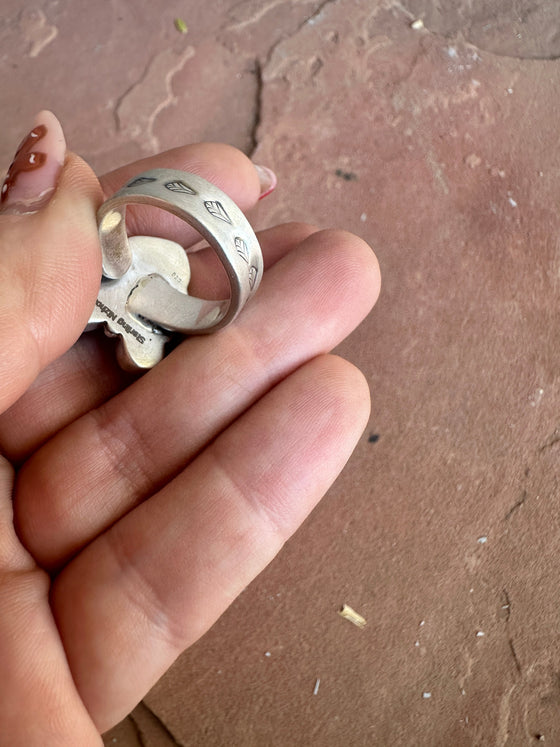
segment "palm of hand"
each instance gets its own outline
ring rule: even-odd
[[[59,187],[60,198],[35,217],[0,219],[0,244],[19,232],[21,252],[5,251],[11,276],[36,281],[35,293],[46,293],[40,304],[19,292],[13,319],[22,348],[2,362],[0,445],[7,458],[0,459],[0,659],[5,676],[0,684],[0,716],[6,745],[99,744],[99,734],[125,715],[186,647],[196,640],[271,559],[328,488],[344,464],[367,420],[369,397],[363,378],[350,364],[327,354],[367,314],[378,292],[378,270],[373,254],[358,238],[339,232],[317,232],[305,225],[289,224],[260,234],[267,271],[259,292],[234,325],[213,336],[189,339],[143,378],[133,381],[117,369],[112,349],[98,336],[86,336],[61,357],[85,323],[95,295],[99,269],[94,218],[98,187],[84,165],[69,159]],[[189,169],[191,161],[224,180],[223,188],[247,208],[258,194],[251,164],[234,150],[194,145],[115,172],[100,181],[108,194],[136,172],[155,165]],[[60,262],[77,242],[83,253],[66,277],[58,271],[45,279],[54,263],[47,251],[57,238],[49,233],[30,271],[26,231],[57,232],[56,212],[64,211],[65,178],[86,182],[81,228],[67,229]],[[73,323],[65,326],[52,284],[59,284],[60,297],[71,297]],[[152,217],[137,213],[138,232],[156,233]],[[182,226],[180,238],[185,245],[194,238]],[[79,275],[82,288],[71,287]]]

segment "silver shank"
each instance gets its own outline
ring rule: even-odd
[[[152,169],[136,176],[123,188],[101,206],[98,212],[99,234],[103,258],[103,273],[105,277],[114,279],[122,277],[132,265],[132,252],[126,231],[126,209],[129,204],[146,204],[158,207],[175,215],[195,228],[215,251],[225,269],[230,284],[230,298],[217,301],[195,298],[175,288],[161,275],[154,274],[148,277],[133,290],[128,300],[128,307],[131,312],[145,317],[168,330],[191,334],[211,332],[230,324],[257,289],[263,275],[263,258],[258,241],[249,223],[240,209],[224,192],[198,175],[172,169]]]

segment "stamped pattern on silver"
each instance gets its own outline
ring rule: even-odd
[[[210,214],[219,219],[232,225],[232,221],[222,204],[218,201],[204,201],[204,205]]]
[[[178,181],[167,182],[164,186],[169,190],[173,192],[187,194],[192,195],[196,195],[197,193],[193,188],[186,184],[182,181],[176,180]]]
[[[249,250],[246,242],[240,237],[235,237],[235,244],[238,255],[248,264],[249,260]]]
[[[258,276],[258,271],[257,267],[253,265],[251,267],[249,271],[249,283],[251,290],[253,290]]]
[[[139,177],[127,185],[127,187],[131,187],[156,181],[156,178],[150,177]]]

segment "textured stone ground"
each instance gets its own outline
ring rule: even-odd
[[[560,465],[560,308],[559,175],[560,6],[553,0],[437,3],[433,0],[270,0],[153,2],[62,0],[32,4],[3,0],[0,18],[0,67],[2,74],[0,164],[8,164],[14,146],[38,108],[51,107],[63,120],[70,144],[100,170],[187,140],[218,139],[233,143],[278,172],[279,188],[255,212],[257,226],[292,218],[345,227],[368,239],[380,258],[384,283],[379,306],[340,351],[366,371],[374,399],[372,420],[350,464],[330,494],[275,561],[192,650],[186,653],[127,720],[106,736],[106,745],[155,747],[203,745],[497,745],[560,744]],[[360,631],[336,613],[345,601],[368,619]],[[180,16],[189,32],[181,35],[173,24]]]

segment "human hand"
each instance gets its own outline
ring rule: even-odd
[[[96,299],[101,269],[95,215],[100,202],[136,174],[149,168],[168,167],[199,173],[229,194],[245,210],[259,199],[259,180],[251,161],[231,147],[211,144],[183,147],[121,168],[97,180],[85,162],[68,153],[60,170],[65,145],[53,115],[42,114],[49,131],[41,146],[48,151],[45,164],[15,180],[0,216],[0,413],[0,594],[0,744],[12,747],[99,746],[100,735],[126,715],[188,645],[196,641],[275,555],[334,481],[353,449],[369,417],[369,392],[364,378],[351,364],[328,353],[368,314],[379,292],[379,269],[371,249],[357,237],[341,231],[319,231],[302,223],[278,226],[259,233],[266,271],[260,289],[233,324],[214,335],[188,338],[152,370],[137,380],[117,368],[112,342],[97,334],[80,336]],[[131,233],[169,236],[187,246],[198,238],[191,228],[164,213],[138,208],[129,211]],[[193,275],[203,277],[213,259],[203,252],[192,256]],[[24,197],[30,214],[13,213]],[[56,190],[50,196],[47,182],[57,180]]]

